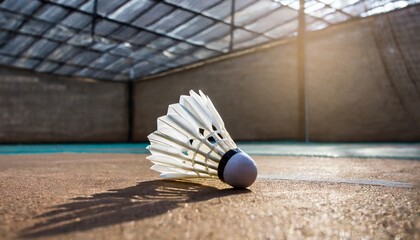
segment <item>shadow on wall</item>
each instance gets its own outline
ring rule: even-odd
[[[131,221],[140,220],[163,214],[172,209],[175,209],[185,203],[199,202],[230,195],[249,193],[249,189],[226,189],[220,190],[216,188],[195,183],[188,182],[155,180],[140,183],[135,186],[122,189],[117,189],[102,193],[95,194],[90,197],[79,197],[72,199],[72,202],[52,207],[51,211],[36,216],[39,221],[34,225],[21,231],[20,236],[25,238],[34,237],[52,236],[57,234],[68,233],[76,231],[82,231]]]

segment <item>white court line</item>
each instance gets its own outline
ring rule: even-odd
[[[266,174],[257,175],[259,179],[280,180],[303,181],[308,182],[312,182],[335,183],[353,184],[364,185],[368,185],[379,186],[392,187],[409,188],[413,188],[414,186],[413,184],[405,182],[390,181],[370,179],[322,179],[306,176],[288,176],[282,175]]]

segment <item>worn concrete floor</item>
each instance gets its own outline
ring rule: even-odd
[[[0,155],[0,239],[27,238],[78,239],[305,239],[420,239],[420,161],[410,160],[297,157],[255,157],[259,168],[259,179],[249,190],[235,190],[217,180],[197,180],[193,182],[178,182],[158,180],[156,174],[148,169],[150,165],[144,155],[122,154],[47,154],[43,155]]]

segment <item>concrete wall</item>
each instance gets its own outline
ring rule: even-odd
[[[389,14],[356,22],[344,24],[316,33],[310,34],[307,41],[306,70],[308,89],[310,140],[317,141],[420,141],[420,102],[419,87],[418,64],[413,67],[411,78],[406,75],[391,75],[397,72],[404,72],[403,67],[408,65],[393,57],[384,56],[384,52],[398,49],[403,56],[409,54],[411,63],[419,63],[420,54],[415,55],[419,50],[418,32],[420,32],[418,19],[420,7],[416,6]],[[187,94],[189,89],[201,89],[210,96],[224,119],[227,129],[235,139],[247,140],[302,139],[299,126],[297,70],[296,61],[296,42],[291,42],[278,46],[241,56],[228,59],[169,75],[135,83],[134,140],[143,141],[156,127],[156,118],[166,113],[167,106],[178,101],[179,94]],[[399,29],[397,42],[380,42],[389,35],[385,30],[391,26]],[[397,70],[395,64],[400,65]]]
[[[296,63],[295,59],[296,49],[290,43],[275,48],[267,49],[256,53],[226,60],[159,78],[136,83],[134,92],[135,108],[134,114],[133,139],[139,141],[145,140],[147,135],[155,130],[157,117],[165,114],[169,104],[178,102],[180,94],[187,94],[190,89],[196,90],[201,89],[205,94],[209,95],[225,122],[227,129],[235,139],[252,140],[256,139],[271,140],[282,138],[291,139],[298,139],[299,135],[297,98],[298,98],[296,75]]]
[[[420,63],[419,44],[420,21],[419,7],[408,9],[350,24],[330,29],[309,39],[307,46],[307,79],[309,91],[308,101],[310,112],[310,136],[311,140],[336,141],[411,141],[420,140],[420,84],[420,75],[410,77],[407,73],[406,68],[411,66],[403,62],[401,54],[413,54],[408,64]],[[394,36],[390,28],[398,29],[399,33]],[[397,42],[402,38],[406,42]],[[418,64],[414,69],[420,69]]]
[[[0,143],[47,142],[76,142],[91,141],[95,142],[114,141],[126,141],[128,136],[127,84],[91,81],[40,74],[36,74],[32,72],[1,67],[0,72]]]

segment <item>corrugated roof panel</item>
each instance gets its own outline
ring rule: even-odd
[[[339,1],[334,1],[330,3],[330,6],[336,9],[342,9],[348,6],[353,5],[358,2],[365,2],[361,0],[341,0]]]
[[[207,15],[212,17],[216,19],[222,20],[229,16],[231,12],[231,1],[229,0],[225,1],[223,1],[217,5],[206,10],[202,12],[205,15]],[[244,1],[245,3],[245,0]]]
[[[95,29],[95,34],[102,36],[107,36],[113,33],[118,30],[121,26],[121,25],[107,20],[101,19],[100,19],[96,22]]]
[[[145,31],[141,31],[131,38],[126,40],[127,41],[135,44],[142,45],[146,45],[153,41],[154,41],[159,38],[159,35]]]
[[[14,62],[11,64],[15,67],[23,68],[28,69],[32,69],[41,62],[39,60],[28,58],[23,57],[18,59]]]
[[[289,8],[285,7],[281,7],[270,14],[266,16],[259,18],[258,20],[251,24],[246,26],[245,28],[256,32],[263,33],[270,30],[274,28],[298,17],[298,13],[296,10]]]
[[[139,62],[138,62],[132,67],[130,71],[132,71],[134,76],[142,76],[146,75],[149,71],[153,70],[155,67],[159,66],[158,64],[149,62],[144,60]]]
[[[184,56],[177,59],[176,64],[178,64],[178,66],[185,65],[187,65],[193,63],[197,61],[197,59],[191,56],[186,55],[188,56]]]
[[[146,59],[157,52],[155,49],[148,47],[141,47],[140,49],[133,51],[130,57],[138,60],[142,60]]]
[[[93,44],[91,46],[90,44],[90,49],[97,51],[103,52],[107,52],[115,48],[117,48],[118,44],[118,43],[105,38],[99,37],[95,37],[95,40]]]
[[[148,58],[149,61],[160,64],[164,64],[164,63],[172,61],[176,56],[174,54],[162,51],[155,54]]]
[[[164,49],[169,48],[167,47],[173,46],[178,43],[179,43],[179,41],[172,39],[164,37],[158,37],[158,38],[154,40],[147,43],[147,45],[154,48],[163,50]]]
[[[60,41],[66,41],[76,34],[76,31],[65,26],[61,25],[55,25],[55,26],[49,29],[44,35],[44,37],[50,39]]]
[[[235,29],[234,32],[234,41],[233,41],[235,45],[242,42],[247,41],[258,36],[256,33],[254,33],[240,29]]]
[[[116,72],[120,72],[124,70],[125,68],[130,67],[130,66],[132,63],[130,59],[128,58],[118,58],[120,59],[116,61],[107,66],[105,69],[111,71]]]
[[[284,37],[297,31],[298,27],[298,19],[293,19],[295,20],[290,21],[275,28],[267,32],[266,35],[271,37],[274,38],[279,38]]]
[[[106,68],[114,62],[116,62],[121,57],[110,54],[105,54],[100,57],[94,60],[89,66],[100,69],[104,69]]]
[[[91,24],[93,18],[90,16],[89,15],[77,12],[74,12],[61,21],[61,24],[65,25],[65,26],[74,28],[79,29],[81,29]]]
[[[43,61],[41,64],[36,67],[36,71],[43,72],[51,72],[58,68],[59,66],[59,64],[55,62],[49,61]]]
[[[61,20],[67,15],[68,11],[65,9],[61,7],[53,5],[48,4],[44,4],[39,10],[37,10],[35,15],[34,16],[35,18],[43,20],[48,22],[55,23]]]
[[[7,30],[12,30],[10,31],[18,30],[19,28],[23,23],[25,19],[25,18],[19,15],[12,13],[2,12],[0,15],[0,29]]]
[[[83,77],[91,77],[99,70],[95,70],[87,67],[82,69],[81,69],[73,74],[76,76]]]
[[[226,36],[222,38],[217,40],[218,41],[213,41],[205,45],[208,48],[216,51],[225,53],[229,51],[230,41],[230,37],[231,36],[227,35]]]
[[[48,40],[42,39],[40,40],[39,40],[33,44],[32,44],[30,48],[26,50],[23,54],[24,56],[33,57],[45,58],[46,57],[55,49],[57,48],[58,44],[59,43],[52,42]]]
[[[215,51],[213,51],[206,49],[205,49],[202,48],[197,50],[192,53],[192,56],[198,59],[204,59],[202,60],[209,58],[219,55],[219,53]]]
[[[362,13],[367,11],[367,9],[365,3],[366,2],[360,2],[353,4],[349,6],[345,7],[341,9],[344,13],[346,13],[354,17],[360,16]]]
[[[0,54],[0,64],[5,65],[10,65],[16,58],[11,57]]]
[[[181,7],[193,10],[198,12],[202,12],[202,11],[210,8],[216,5],[221,2],[223,1],[221,0],[208,0],[204,1],[188,0],[165,0],[166,2],[174,4]],[[229,0],[228,1],[225,2],[229,2]]]
[[[92,35],[88,32],[83,32],[76,34],[67,42],[73,45],[79,46],[83,47],[88,46],[94,43],[92,37]]]
[[[323,29],[329,26],[329,24],[323,21],[317,21],[313,22],[313,23],[306,26],[306,30],[309,31],[313,31]]]
[[[138,31],[138,30],[134,28],[126,26],[121,26],[115,30],[109,37],[124,42],[132,37],[139,32]]]
[[[397,9],[405,7],[408,5],[408,1],[394,1],[390,0],[386,3],[383,1],[379,3],[377,2],[372,2],[368,8],[368,10],[360,15],[362,17],[370,16],[372,15],[379,14],[391,11]],[[373,0],[369,0],[371,1]]]
[[[152,30],[159,32],[160,33],[167,33],[171,31],[187,21],[188,21],[194,17],[194,14],[183,10],[177,9],[164,17],[150,26],[146,28]]]
[[[72,7],[77,7],[84,3],[87,0],[49,0],[49,1],[62,5]]]
[[[5,45],[1,46],[0,51],[0,53],[12,55],[16,56],[21,53],[28,47],[35,42],[35,39],[31,37],[22,35],[17,35],[10,39]]]
[[[146,27],[156,22],[168,14],[175,9],[175,8],[162,3],[160,3],[155,5],[150,9],[144,13],[142,14],[136,19],[132,22],[133,25],[141,27]]]
[[[169,51],[176,54],[185,54],[190,52],[196,48],[196,47],[190,44],[182,42],[181,42],[167,49]]]
[[[261,18],[262,17],[264,17],[269,13],[281,7],[281,5],[275,2],[271,1],[258,1],[254,3],[249,5],[242,10],[239,11],[235,13],[235,25],[244,26],[244,25],[249,24]]]
[[[112,54],[117,55],[123,57],[127,57],[131,55],[133,53],[134,49],[132,45],[128,43],[119,43],[115,48],[110,51]]]
[[[205,29],[205,30],[198,32],[200,33],[195,34],[189,38],[189,40],[195,43],[200,44],[205,44],[224,37],[229,34],[231,29],[230,25],[229,25],[222,23],[217,23],[217,24],[211,26],[211,27]]]
[[[92,51],[83,51],[77,54],[70,60],[67,62],[69,63],[77,65],[84,66],[88,65],[91,63],[100,56],[100,54]]]
[[[5,0],[0,3],[0,8],[3,8],[13,12],[20,13],[28,15],[30,15],[37,9],[38,9],[41,4],[42,3],[37,0]]]
[[[167,34],[170,35],[178,37],[184,39],[186,39],[196,34],[210,26],[214,23],[216,23],[212,20],[208,18],[200,16],[198,16],[193,18],[185,23],[179,26],[172,31]]]
[[[258,45],[269,41],[269,38],[265,37],[260,35],[252,39],[245,41],[242,42],[234,45],[234,49],[238,49],[245,48],[252,46]]]
[[[80,70],[82,69],[79,67],[72,66],[66,65],[64,65],[60,67],[54,71],[55,74],[64,75],[71,75]]]
[[[81,50],[83,49],[69,45],[61,45],[61,46],[54,50],[47,58],[54,61],[54,60],[58,62],[65,62],[67,61],[75,55],[83,51]]]
[[[25,33],[32,35],[41,36],[49,29],[53,27],[53,24],[31,19],[32,20],[27,21],[19,30],[20,32]]]
[[[116,1],[104,0],[98,0],[97,11],[98,11],[97,13],[102,16],[107,16],[109,15],[121,6],[122,6],[128,2],[130,0],[120,0]]]
[[[332,24],[348,20],[349,18],[350,17],[340,12],[336,11],[332,13],[325,16],[324,17],[325,20]]]
[[[323,7],[316,10],[312,11],[308,13],[311,16],[315,16],[313,17],[321,18],[331,13],[337,12],[336,11],[336,10],[332,8],[325,5],[318,5]]]
[[[87,12],[93,14],[94,12],[94,1],[96,0],[85,0],[83,4],[82,3],[78,9],[83,10],[81,11]],[[102,4],[97,4],[100,5]],[[111,0],[110,2],[112,2]]]
[[[224,1],[220,4],[212,8],[205,12],[205,14],[209,14],[213,16],[220,16],[225,22],[230,23],[231,21],[231,10],[232,0],[227,0],[229,1]],[[235,0],[235,12],[237,12],[253,4],[260,0],[240,0],[242,1]]]
[[[147,0],[132,0],[128,2],[127,2],[112,13],[109,16],[109,18],[124,22],[129,22],[133,20],[152,6],[156,4],[156,2],[155,1]]]
[[[3,44],[7,44],[8,40],[13,37],[13,33],[0,31],[0,46],[5,45]]]
[[[117,79],[118,75],[117,73],[112,73],[105,71],[94,71],[92,75],[94,78],[103,79],[107,79],[111,78],[113,79]],[[126,78],[125,75],[124,78]]]
[[[166,66],[159,65],[154,67],[150,70],[150,74],[155,74],[160,73],[162,72],[170,69],[170,67]]]

